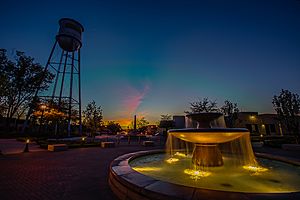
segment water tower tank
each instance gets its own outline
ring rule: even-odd
[[[60,47],[65,50],[69,52],[73,52],[81,48],[82,44],[81,37],[82,33],[84,30],[83,26],[78,22],[72,19],[68,18],[63,18],[59,20],[59,24],[60,26],[58,34],[56,37]]]

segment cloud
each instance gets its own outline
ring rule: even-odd
[[[143,102],[150,89],[150,88],[149,84],[145,84],[142,89],[138,89],[136,88],[131,85],[127,85],[121,88],[120,86],[121,91],[119,91],[120,93],[120,105],[114,114],[114,118],[109,120],[114,120],[121,124],[123,126],[129,125],[133,119],[133,117],[135,114],[139,117],[145,116],[149,112],[145,111],[141,111],[137,112],[140,106]]]
[[[124,114],[126,113],[126,115],[134,115],[137,111],[139,107],[142,103],[150,88],[149,85],[145,85],[142,91],[140,91],[135,88],[130,86],[125,89],[126,93],[123,98],[122,102],[121,102]]]

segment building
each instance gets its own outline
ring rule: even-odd
[[[175,129],[181,129],[186,127],[185,120],[185,116],[173,116],[174,126]]]
[[[279,121],[276,114],[258,114],[258,112],[239,112],[238,115],[237,119],[235,121],[235,127],[240,128],[246,128],[250,131],[251,135],[269,135],[273,136],[278,135],[276,136],[281,136],[284,134],[283,133],[280,122]]]

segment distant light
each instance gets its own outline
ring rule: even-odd
[[[46,109],[47,107],[47,106],[43,104],[39,107],[42,109]]]
[[[85,141],[85,137],[82,137],[82,141]]]
[[[262,127],[265,128],[265,126],[266,125],[262,124]]]
[[[260,134],[260,137],[263,137],[263,134]]]
[[[27,138],[26,143],[30,143],[30,140],[28,139]]]
[[[252,120],[256,119],[257,118],[253,115],[251,115],[250,118]]]

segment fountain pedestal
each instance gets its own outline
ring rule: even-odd
[[[216,144],[195,144],[195,148],[193,154],[192,161],[194,165],[198,166],[211,167],[222,166],[223,164],[223,160],[222,155],[220,150]]]

